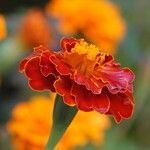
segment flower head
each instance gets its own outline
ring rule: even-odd
[[[126,29],[125,23],[117,6],[109,1],[107,0],[52,0],[47,7],[47,12],[52,15],[59,20],[60,30],[65,34],[77,34],[77,32],[81,32],[84,36],[85,37],[103,49],[105,52],[114,53],[117,45],[121,41],[124,36],[125,32],[125,27]]]
[[[3,40],[6,36],[7,31],[6,30],[6,24],[5,19],[1,14],[0,17],[0,40]]]
[[[28,48],[33,47],[41,45],[48,46],[52,43],[52,32],[49,24],[47,20],[45,15],[44,14],[41,10],[37,9],[34,8],[34,9],[29,10],[25,16],[23,18],[21,25],[19,27],[19,35],[21,39],[25,44]]]
[[[72,106],[76,105],[79,110],[88,111],[94,110],[103,114],[109,114],[113,115],[116,121],[119,122],[124,118],[130,118],[132,114],[134,105],[133,98],[133,90],[132,83],[134,79],[134,74],[130,69],[126,68],[121,68],[111,55],[102,52],[95,46],[87,43],[82,39],[80,40],[72,38],[68,39],[64,38],[61,43],[62,50],[56,53],[41,46],[36,48],[33,54],[22,61],[20,65],[20,71],[24,73],[27,77],[29,82],[30,87],[35,90],[50,90],[59,94],[63,96],[64,103]]]
[[[53,99],[50,100],[48,97],[42,96],[36,96],[31,98],[28,102],[23,102],[14,107],[12,114],[12,116],[7,125],[7,128],[10,134],[12,139],[12,143],[15,149],[16,150],[44,150],[45,147],[49,136],[49,134],[51,131],[52,124],[52,120],[51,115],[52,117],[53,103]],[[102,143],[104,138],[104,131],[109,127],[110,123],[108,118],[95,112],[91,112],[87,113],[79,111],[74,119],[72,123],[68,128],[66,132],[61,140],[57,145],[55,149],[56,150],[70,150],[70,149],[75,147],[76,146],[81,146],[85,144],[89,141],[90,141],[95,144],[98,143]],[[86,125],[88,122],[88,128]],[[89,127],[91,131],[90,133],[89,131]]]

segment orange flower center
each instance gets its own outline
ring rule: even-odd
[[[84,74],[85,75],[90,75],[93,71],[96,64],[101,65],[102,65],[105,59],[105,53],[100,52],[99,48],[94,45],[90,44],[90,45],[82,39],[81,39],[79,43],[76,43],[75,47],[71,49],[71,52],[65,52],[64,56],[67,62],[72,66],[73,70],[77,70]]]

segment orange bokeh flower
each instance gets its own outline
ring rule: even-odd
[[[121,68],[120,64],[116,62],[112,56],[108,54],[101,52],[95,45],[89,44],[82,39],[78,40],[73,38],[63,38],[61,44],[62,50],[56,53],[45,48],[41,46],[36,48],[33,54],[23,60],[20,65],[20,71],[24,73],[28,79],[29,84],[32,89],[41,91],[42,90],[50,90],[59,94],[63,97],[64,103],[71,106],[77,106],[79,110],[88,111],[94,110],[101,113],[105,114],[109,114],[113,116],[118,123],[123,119],[129,118],[132,116],[134,105],[133,91],[133,87],[134,73],[128,68]]]
[[[21,39],[25,44],[29,48],[37,46],[42,45],[49,47],[52,43],[52,31],[47,19],[43,12],[39,9],[34,8],[34,9],[29,10],[23,18],[21,24],[19,26],[19,35]]]
[[[7,125],[8,130],[11,136],[13,145],[15,149],[16,150],[43,150],[46,145],[48,139],[52,124],[52,118],[53,103],[53,99],[50,100],[48,97],[41,96],[37,96],[32,98],[27,102],[23,102],[17,105],[13,110],[12,117],[9,121]],[[69,150],[77,146],[82,146],[88,142],[89,141],[90,141],[95,144],[100,143],[102,143],[104,139],[104,132],[110,125],[109,119],[105,116],[99,114],[95,112],[91,112],[87,113],[79,111],[73,121],[60,141],[57,145],[55,149],[56,150]]]
[[[84,38],[86,38],[97,45],[102,48],[105,52],[114,53],[117,45],[122,39],[124,37],[125,31],[126,26],[124,21],[117,6],[111,3],[110,1],[106,0],[54,0],[48,4],[47,8],[47,12],[51,15],[52,15],[58,19],[60,24],[60,30],[65,34],[77,34],[77,32],[81,32],[84,36]]]
[[[6,36],[7,33],[6,28],[6,24],[4,16],[0,15],[0,40],[3,40]]]

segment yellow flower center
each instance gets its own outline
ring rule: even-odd
[[[99,53],[100,52],[98,48],[94,45],[90,44],[90,45],[82,39],[81,38],[80,43],[77,43],[74,48],[72,48],[71,52],[76,53],[80,54],[78,55],[85,54],[86,54],[88,59],[91,60],[95,60],[96,57]]]
[[[66,51],[64,54],[64,55],[66,62],[70,62],[69,63],[72,67],[72,69],[78,71],[86,76],[90,76],[92,73],[94,69],[95,65],[102,66],[105,60],[105,57],[107,54],[100,51],[95,45],[89,44],[82,39],[81,39],[79,43],[75,43],[77,44],[71,49],[71,53]]]

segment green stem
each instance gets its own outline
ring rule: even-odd
[[[55,101],[55,103],[53,113],[53,124],[50,137],[49,138],[46,148],[46,150],[54,150],[54,148],[61,138],[65,132],[67,128],[70,124],[75,116],[77,112],[77,109],[75,107],[71,107],[65,104],[63,101],[62,97],[59,95],[57,95]]]

